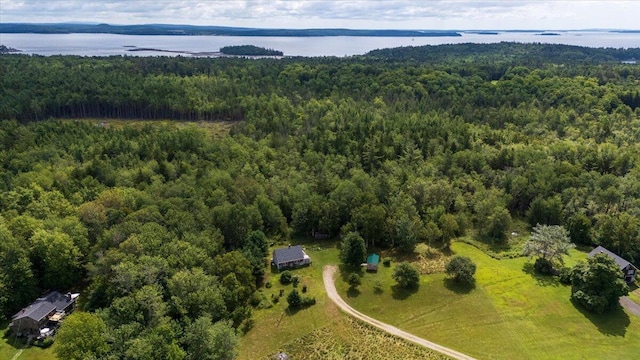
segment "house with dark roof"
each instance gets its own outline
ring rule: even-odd
[[[12,320],[8,327],[17,334],[40,335],[43,329],[47,329],[57,327],[64,317],[74,309],[79,294],[73,294],[69,293],[65,294],[55,291],[37,299],[30,305],[19,312],[12,316]]]
[[[590,252],[588,256],[592,257],[597,254],[602,253],[606,254],[613,259],[620,268],[623,273],[625,281],[628,283],[633,283],[635,280],[639,269],[628,261],[624,259],[612,252],[601,246],[599,246]]]
[[[366,268],[367,271],[377,272],[378,268],[379,260],[379,255],[375,253],[372,253],[367,257]]]
[[[300,245],[290,246],[286,248],[278,249],[274,250],[273,253],[272,264],[279,270],[286,268],[291,268],[303,266],[311,264],[311,259],[304,251]]]

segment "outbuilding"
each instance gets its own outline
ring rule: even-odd
[[[375,253],[372,253],[367,257],[366,268],[367,271],[377,272],[378,268],[379,260],[379,255]]]

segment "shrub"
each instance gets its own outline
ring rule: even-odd
[[[361,278],[359,274],[355,273],[351,273],[347,279],[350,286],[350,288],[356,289],[361,283]]]
[[[547,259],[543,258],[537,258],[534,264],[534,268],[535,272],[540,274],[547,275],[554,273],[553,272],[553,266],[552,262]]]
[[[299,308],[302,303],[302,299],[300,295],[296,289],[293,289],[289,294],[287,297],[287,302],[291,308]]]
[[[316,304],[316,300],[315,297],[305,297],[301,296],[296,289],[293,289],[289,295],[287,296],[287,300],[289,307],[294,308],[298,308],[310,306]]]
[[[298,287],[300,281],[300,277],[298,276],[293,276],[291,280],[292,280],[293,287],[296,288],[297,288],[297,285]]]
[[[374,284],[374,292],[379,293],[383,291],[383,285],[381,280],[376,280]]]
[[[272,286],[271,282],[270,281],[265,284],[265,288],[271,288]]]
[[[307,291],[307,285],[304,285],[302,288],[302,293],[306,293]]]
[[[315,297],[303,297],[301,302],[301,306],[304,307],[305,307],[317,304],[316,303],[316,301]]]
[[[54,343],[54,339],[52,337],[48,337],[44,339],[36,342],[35,341],[34,345],[40,347],[44,349],[49,347]]]
[[[273,303],[267,299],[264,299],[257,307],[257,309],[268,309],[273,307]]]
[[[250,304],[255,307],[256,305],[257,307],[260,303],[265,297],[264,293],[257,291],[256,293],[255,291],[250,300]]]
[[[386,267],[390,267],[391,263],[391,258],[387,258],[389,257],[383,259],[383,265]]]
[[[292,274],[289,270],[286,270],[282,272],[280,276],[280,283],[284,285],[289,285],[287,284],[291,283],[293,275]]]
[[[561,268],[559,275],[559,279],[560,283],[567,285],[570,285],[571,283],[571,269],[569,268],[563,268],[562,270]]]
[[[239,327],[239,329],[242,334],[246,334],[248,331],[252,329],[255,324],[255,320],[252,318],[248,318],[243,321]]]

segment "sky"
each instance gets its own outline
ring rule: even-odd
[[[0,0],[0,23],[17,22],[37,23],[42,22],[90,22],[116,24],[141,24],[158,23],[276,28],[341,28],[364,29],[458,29],[463,30],[478,29],[531,29],[554,30],[587,29],[640,29],[640,0],[613,1],[493,0],[489,1],[475,0],[290,0],[69,0]]]

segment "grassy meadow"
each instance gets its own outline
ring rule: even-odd
[[[453,254],[468,256],[477,264],[476,283],[475,287],[462,287],[448,280],[444,274],[422,275],[419,289],[412,291],[397,289],[391,277],[394,265],[388,267],[380,266],[378,273],[364,274],[363,283],[356,291],[350,289],[343,276],[337,282],[337,287],[347,302],[364,313],[419,336],[481,359],[539,359],[634,358],[640,351],[640,317],[628,314],[620,309],[601,315],[593,315],[575,307],[570,300],[570,287],[558,283],[555,279],[534,275],[532,268],[533,260],[522,258],[495,260],[470,244],[457,242],[452,245]],[[565,266],[572,266],[577,262],[586,258],[586,253],[572,249]],[[383,292],[375,292],[374,285],[377,280],[383,283]]]
[[[283,345],[280,349],[294,359],[321,360],[364,359],[391,359],[416,360],[449,359],[448,357],[395,337],[355,319],[343,315],[329,325],[325,326]],[[265,360],[272,358],[272,356],[266,356]]]

